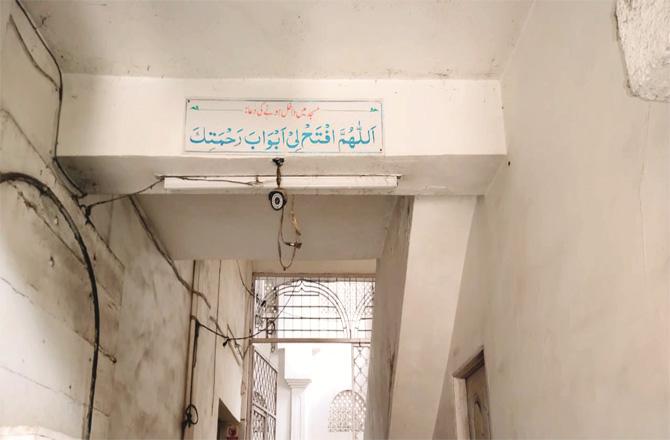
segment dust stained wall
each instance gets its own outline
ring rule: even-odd
[[[63,202],[79,228],[93,260],[99,289],[101,318],[101,347],[92,434],[97,437],[137,438],[142,437],[178,437],[180,433],[188,340],[190,294],[177,280],[171,268],[157,251],[141,224],[136,208],[127,200],[96,208],[92,225],[87,223],[76,203],[55,176],[51,168],[58,110],[58,74],[55,66],[14,1],[0,2],[0,172],[17,171],[32,175],[47,184]],[[93,316],[88,280],[78,247],[64,221],[51,203],[26,184],[0,184],[0,390],[0,427],[38,426],[74,437],[80,437],[88,400],[93,334]],[[192,262],[178,265],[184,277],[190,281]]]
[[[365,428],[365,438],[374,439],[385,439],[389,437],[389,429],[391,418],[391,406],[400,335],[400,326],[404,293],[412,214],[413,198],[403,197],[398,199],[388,228],[382,256],[377,261],[375,306],[371,346],[368,386],[367,409]]]
[[[201,327],[199,333],[193,371],[193,398],[192,402],[187,397],[187,403],[192,403],[197,408],[199,419],[197,424],[186,429],[185,434],[186,438],[217,438],[217,423],[219,416],[219,403],[224,404],[236,422],[242,422],[245,417],[246,382],[244,374],[251,351],[248,339],[234,340],[224,343],[225,339]],[[253,299],[247,288],[252,288],[251,262],[228,260],[206,260],[196,262],[195,268],[194,287],[204,295],[193,297],[192,316],[204,325],[220,333],[233,338],[242,338],[250,334],[248,316],[247,312],[253,304]],[[191,334],[189,355],[193,356],[193,333],[195,325],[195,320],[191,324]],[[189,370],[189,388],[191,375]]]
[[[627,92],[623,59],[617,41],[613,2],[536,2],[501,82],[510,166],[503,166],[486,195],[477,201],[438,418],[433,438],[452,438],[455,434],[452,373],[483,345],[485,349],[493,436],[500,438],[553,438],[668,437],[670,404],[668,320],[669,226],[670,105],[636,99]]]

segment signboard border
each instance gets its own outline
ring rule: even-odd
[[[200,97],[189,96],[185,98],[182,135],[182,155],[201,156],[209,156],[213,155],[220,156],[225,155],[241,157],[257,157],[262,158],[271,157],[330,156],[339,156],[343,157],[352,156],[386,157],[386,136],[384,120],[384,100],[380,98],[360,99],[310,99],[302,98],[298,99],[276,98],[267,99],[249,98],[236,98],[232,97],[222,98]],[[220,151],[187,151],[186,146],[187,116],[189,104],[192,100],[211,101],[235,101],[261,103],[282,102],[290,102],[297,103],[301,102],[324,103],[349,103],[376,102],[381,103],[380,118],[382,137],[382,146],[380,152],[317,152],[311,153],[307,152],[293,153],[280,152],[272,154],[268,152],[262,152],[252,153],[248,152]]]

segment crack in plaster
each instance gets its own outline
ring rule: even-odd
[[[28,145],[38,157],[44,168],[40,173],[43,171],[48,171],[51,182],[50,181],[49,187],[58,183],[56,177],[48,163],[44,159],[35,145],[30,140],[26,133],[13,116],[7,109],[0,108],[0,120],[4,119],[12,124],[18,131]],[[103,240],[94,224],[89,222],[86,226],[90,227],[109,254],[121,268],[125,272],[125,266],[112,250],[107,242]],[[2,146],[0,144],[0,150],[2,150]],[[0,127],[4,124],[0,123]]]
[[[85,404],[74,396],[62,390],[55,389],[49,386],[35,380],[27,376],[4,365],[0,365],[0,368],[29,382],[33,384],[49,391],[57,393],[64,396],[79,406],[83,408],[85,407]],[[110,414],[107,413],[94,404],[94,409],[106,416],[109,417]]]
[[[642,247],[642,262],[644,275],[645,289],[648,287],[647,252],[647,248],[645,226],[645,220],[643,202],[643,185],[645,180],[646,168],[646,153],[648,145],[650,125],[651,115],[651,104],[647,104],[647,111],[645,119],[645,135],[644,140],[641,144],[640,149],[640,168],[638,186],[638,202],[640,217],[640,228]]]
[[[5,278],[1,276],[0,277],[0,281],[4,282],[14,293],[27,299],[32,304],[34,304],[30,297],[17,289],[10,281]]]
[[[22,292],[13,285],[10,281],[5,278],[0,276],[0,281],[4,282],[14,293],[24,298],[34,307],[42,311],[59,323],[64,324],[69,328],[69,321],[40,306],[40,305],[34,302],[30,296]],[[115,355],[105,349],[101,346],[98,351],[107,359],[114,364],[118,361]],[[92,345],[92,342],[88,340],[85,336],[73,329],[73,333],[90,345]]]

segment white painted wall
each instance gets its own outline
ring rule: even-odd
[[[316,348],[313,358],[314,367],[311,382],[307,389],[309,415],[306,439],[337,440],[349,440],[353,437],[350,432],[329,432],[328,425],[330,404],[335,396],[340,392],[351,388],[351,344],[321,344],[313,346]]]
[[[451,345],[443,345],[450,352],[434,439],[454,436],[453,384],[449,376],[483,345],[486,357],[493,435],[498,438],[662,438],[670,436],[669,311],[669,220],[670,106],[636,99],[626,92],[623,59],[617,40],[613,1],[551,2],[537,1],[502,81],[510,165],[502,168],[487,194],[477,204]]]
[[[291,390],[285,378],[285,353],[284,349],[279,349],[275,352],[276,356],[278,369],[277,394],[277,413],[276,436],[276,440],[290,440],[291,416]]]
[[[497,81],[477,80],[272,80],[204,80],[69,74],[64,78],[68,92],[64,99],[63,124],[61,140],[64,156],[80,155],[163,156],[183,155],[185,101],[188,97],[278,99],[379,99],[383,100],[385,153],[389,156],[402,156],[458,154],[505,154],[505,147],[498,85]]]
[[[0,318],[0,385],[5,397],[0,400],[0,426],[37,425],[75,437],[81,436],[89,385],[93,314],[89,296],[90,290],[77,246],[68,228],[51,203],[23,184],[12,185],[4,183],[0,187],[0,300],[3,305]],[[55,178],[45,161],[53,144],[57,98],[56,90],[47,77],[39,72],[31,62],[30,53],[49,75],[54,73],[53,65],[48,65],[46,56],[24,18],[12,2],[1,6],[0,40],[3,46],[0,64],[2,83],[2,108],[0,112],[0,171],[24,171],[46,182],[64,202],[67,208],[77,215],[77,208],[63,187],[55,183]],[[74,216],[92,253],[96,254],[102,317],[101,344],[107,355],[100,355],[94,431],[99,435],[106,435],[109,420],[114,356],[117,350],[115,336],[121,292],[122,266],[91,227],[85,227],[82,215]],[[22,45],[19,35],[24,37],[28,51]],[[11,16],[14,24],[8,24]]]
[[[441,391],[438,385],[442,380],[448,353],[448,342],[451,338],[463,267],[475,201],[474,197],[415,197],[412,212],[411,228],[405,278],[398,351],[392,400],[389,439],[421,439],[430,438],[438,412]]]
[[[267,195],[141,195],[140,201],[156,230],[164,240],[166,247],[175,258],[186,259],[216,259],[220,258],[277,260],[277,235],[281,214],[271,208]],[[389,196],[345,196],[341,195],[323,196],[308,195],[292,197],[286,209],[284,223],[286,240],[293,240],[294,235],[289,213],[293,209],[301,231],[302,248],[297,252],[296,259],[315,261],[327,259],[338,260],[377,258],[383,246],[385,230],[395,199]],[[284,259],[288,261],[290,251],[286,249]]]
[[[60,139],[63,161],[92,193],[127,193],[147,185],[158,175],[274,175],[275,169],[268,155],[241,155],[234,157],[208,154],[183,153],[185,101],[188,97],[255,99],[332,99],[347,100],[378,99],[383,101],[383,125],[385,154],[352,157],[308,155],[294,155],[288,158],[283,170],[285,175],[364,174],[402,174],[398,189],[398,194],[431,193],[456,193],[479,194],[487,187],[506,150],[498,82],[490,80],[469,81],[464,80],[204,80],[80,75],[65,75],[66,90]]]
[[[384,252],[377,265],[377,281],[371,352],[366,439],[415,439],[430,438],[439,409],[441,390],[436,384],[442,382],[448,349],[444,349],[451,337],[462,272],[475,202],[473,197],[416,197],[412,199],[399,199],[387,234]]]
[[[231,0],[212,2],[107,2],[100,0],[67,3],[38,0],[27,0],[27,5],[62,57],[65,71],[119,75],[216,78],[252,78],[256,77],[311,78],[427,78],[487,78],[499,76],[511,51],[531,1],[482,1],[456,0],[445,2],[406,0],[367,1],[259,0],[250,2]],[[113,38],[117,44],[108,44]]]
[[[658,101],[670,102],[670,47],[668,33],[670,26],[670,3],[666,0],[650,0],[640,1],[618,0],[616,12],[619,35],[624,56],[628,77],[628,83],[632,92],[641,98]]]
[[[246,407],[243,401],[246,378],[244,377],[245,367],[250,352],[247,340],[231,341],[224,347],[223,338],[201,328],[198,341],[193,381],[193,404],[198,408],[199,422],[186,430],[186,438],[216,438],[219,407],[219,400],[225,405],[236,420],[240,423],[246,416],[244,412]],[[206,326],[233,337],[241,337],[248,334],[246,318],[250,297],[243,285],[251,286],[251,265],[246,262],[238,262],[231,260],[208,260],[196,262],[194,287],[204,294],[207,302],[201,296],[195,296],[192,306],[193,314]],[[188,352],[193,353],[193,323]]]
[[[306,440],[314,439],[325,440],[351,440],[352,436],[351,432],[329,432],[329,415],[331,402],[338,393],[352,388],[351,344],[280,344],[281,348],[278,353],[279,366],[277,415],[277,440],[286,440],[299,437],[291,437],[291,423],[292,411],[298,410],[292,408],[290,396],[291,392],[290,384],[292,379],[310,380],[305,390],[303,400],[306,404],[301,413],[304,420],[305,432],[302,438]]]
[[[366,417],[365,439],[387,439],[389,434],[390,417],[399,342],[403,300],[411,223],[412,198],[399,198],[389,225],[382,256],[377,261],[374,314],[370,359],[370,372],[368,386],[368,413]]]
[[[139,222],[138,215],[127,200],[96,209],[93,219],[94,225],[88,224],[76,203],[51,170],[58,99],[56,69],[14,2],[2,2],[0,9],[0,36],[1,48],[0,172],[19,171],[36,177],[48,185],[62,201],[80,230],[93,260],[99,289],[101,320],[101,353],[99,361],[93,431],[95,437],[178,437],[181,418],[188,315],[188,293],[177,281],[171,269],[158,253]],[[79,250],[64,220],[50,203],[27,186],[2,184],[0,188],[0,338],[0,385],[4,398],[0,400],[0,425],[7,430],[18,425],[27,425],[29,430],[80,438],[88,396],[93,335],[93,317],[89,287]],[[185,277],[190,278],[187,264],[180,266]],[[30,57],[31,52],[43,72],[36,68]],[[11,14],[18,31],[8,21]],[[25,47],[20,41],[19,34],[25,39]]]
[[[112,209],[109,244],[112,251],[124,261],[123,294],[120,305],[117,344],[117,360],[114,371],[113,396],[109,434],[109,438],[152,437],[173,437],[179,434],[182,415],[186,357],[188,352],[188,309],[190,302],[190,294],[176,279],[171,269],[161,256],[139,222],[136,212],[129,203],[115,203]],[[177,263],[182,275],[189,283],[192,278],[192,261]]]

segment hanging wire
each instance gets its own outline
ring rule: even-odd
[[[291,212],[290,210],[291,221],[296,237],[296,241],[287,241],[284,237],[284,226],[285,207],[282,207],[280,216],[277,242],[278,256],[279,262],[284,271],[288,270],[292,266],[298,249],[300,249],[302,245],[300,241],[301,232],[294,212],[295,200],[295,196],[291,196]],[[288,263],[284,263],[282,245],[291,248],[291,255]]]
[[[281,207],[280,212],[279,225],[277,239],[278,260],[284,271],[288,270],[293,264],[297,250],[301,248],[302,244],[300,240],[301,233],[295,213],[295,198],[293,195],[291,198],[291,211],[290,209],[291,220],[296,238],[294,241],[287,241],[284,237],[284,226],[283,228],[286,204]],[[277,191],[281,191],[285,196],[285,192],[281,188],[282,177],[281,168],[284,163],[284,158],[276,158],[272,160],[276,167],[276,177]],[[291,256],[288,263],[284,264],[282,245],[291,248]]]
[[[223,338],[222,346],[224,347],[231,341],[235,342],[239,341],[250,340],[266,331],[268,327],[267,322],[265,328],[261,328],[245,336],[237,337],[224,334],[219,328],[218,322],[216,322],[216,330],[204,324],[195,316],[191,315],[190,319],[195,323],[192,357],[191,362],[190,387],[189,392],[189,402],[184,409],[184,418],[182,422],[182,436],[186,428],[197,424],[199,419],[197,406],[193,402],[193,384],[195,367],[197,362],[197,349],[199,336],[201,327],[216,336]],[[288,304],[287,301],[283,306],[271,320],[274,324],[278,320],[281,315]],[[252,345],[248,343],[247,347],[242,354],[243,360],[248,353],[247,349]],[[277,289],[275,286],[272,293],[277,294]],[[257,295],[251,291],[253,298],[256,299]],[[245,285],[245,290],[249,290]]]
[[[238,260],[235,260],[237,266],[240,282],[244,289],[246,293],[250,295],[252,298],[256,299],[256,296],[253,290],[248,287],[245,282],[242,273],[240,265]]]

